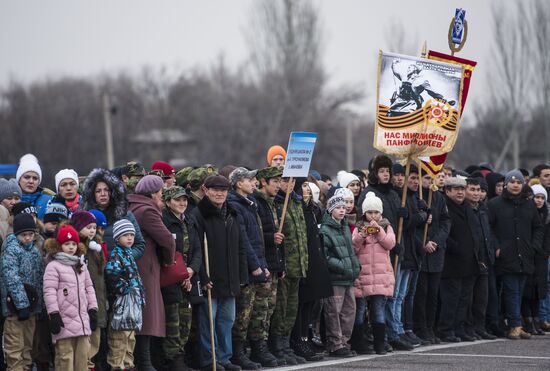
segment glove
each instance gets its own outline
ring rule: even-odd
[[[263,272],[260,275],[256,276],[252,276],[252,281],[255,283],[266,283],[267,281],[268,280],[266,275],[265,272],[261,271]]]
[[[408,209],[404,207],[400,207],[398,210],[398,217],[400,217],[404,219],[408,219],[409,215]]]
[[[28,307],[20,309],[17,312],[18,320],[21,321],[28,320],[30,317],[30,312]]]
[[[403,250],[401,245],[399,244],[401,243],[396,243],[393,249],[392,248],[392,252],[393,252],[397,255],[401,255],[402,251]]]
[[[56,312],[50,314],[50,319],[49,323],[50,331],[52,334],[56,335],[60,333],[62,327],[64,327],[64,324],[60,315],[58,312]]]
[[[93,333],[97,327],[97,310],[93,309],[92,309],[88,311],[88,312],[90,324],[90,328]]]

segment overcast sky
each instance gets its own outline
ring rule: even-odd
[[[91,1],[77,0],[2,0],[0,7],[0,85],[4,85],[12,78],[28,82],[49,77],[84,75],[89,76],[99,72],[124,70],[137,71],[141,66],[165,67],[174,72],[197,66],[207,67],[222,52],[230,66],[236,66],[247,58],[247,47],[243,35],[247,28],[253,0],[95,0]],[[326,35],[325,64],[334,85],[342,83],[360,84],[371,98],[364,105],[374,105],[376,82],[377,52],[385,47],[386,33],[393,22],[403,23],[409,40],[418,40],[418,53],[421,41],[426,40],[429,49],[448,52],[447,31],[456,6],[465,8],[469,27],[469,38],[459,57],[477,60],[479,64],[475,72],[470,94],[473,100],[484,91],[485,76],[490,58],[492,34],[490,0],[430,0],[315,0],[321,9]]]

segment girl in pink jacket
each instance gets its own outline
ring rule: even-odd
[[[364,321],[367,298],[369,306],[369,317],[371,321],[374,341],[374,351],[379,354],[385,354],[384,338],[385,334],[385,306],[387,298],[393,295],[395,280],[389,254],[390,250],[395,246],[396,238],[393,230],[388,220],[382,217],[383,205],[381,200],[372,192],[368,192],[362,205],[363,216],[353,233],[352,239],[354,248],[361,265],[361,272],[355,283],[355,294],[357,302],[356,326],[360,326],[360,330],[364,329]]]
[[[87,370],[87,358],[90,345],[89,336],[95,328],[97,323],[97,311],[98,307],[92,281],[86,266],[80,260],[85,248],[80,242],[77,231],[71,225],[62,225],[59,230],[56,239],[47,239],[46,245],[52,259],[46,267],[43,288],[45,305],[50,318],[50,327],[55,348],[55,370]]]

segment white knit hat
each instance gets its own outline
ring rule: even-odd
[[[306,182],[311,191],[313,200],[314,202],[318,203],[320,199],[320,188],[314,183],[310,182]]]
[[[19,183],[20,178],[26,173],[31,171],[37,173],[39,178],[39,184],[42,179],[42,171],[37,159],[34,155],[30,154],[26,154],[21,157],[19,162],[19,166],[16,173],[16,179]]]
[[[59,185],[63,179],[71,179],[75,181],[78,189],[79,184],[78,175],[73,169],[63,169],[58,172],[55,176],[55,183],[57,194],[59,191]]]
[[[364,215],[367,211],[377,211],[381,213],[382,215],[383,211],[383,204],[380,198],[377,197],[374,192],[368,192],[362,204],[362,211]]]
[[[532,186],[531,187],[534,195],[541,194],[545,197],[545,200],[548,200],[548,195],[546,190],[543,186],[539,184],[536,184]]]
[[[355,174],[347,172],[344,172],[340,173],[339,171],[339,175],[338,180],[341,187],[346,188],[351,182],[356,181],[360,181],[360,180]]]
[[[350,189],[346,188],[339,188],[335,190],[334,196],[339,196],[345,199],[354,199],[354,197],[353,193]]]

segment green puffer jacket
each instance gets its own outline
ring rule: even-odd
[[[307,276],[308,262],[307,237],[307,228],[301,203],[301,197],[294,192],[292,192],[289,198],[286,214],[283,227],[283,233],[285,237],[283,242],[285,258],[285,268],[286,276],[290,278],[303,278]],[[275,198],[275,205],[280,220],[284,203],[285,193],[280,191]]]
[[[321,227],[321,235],[323,239],[323,245],[331,280],[332,286],[352,286],[360,273],[361,267],[352,245],[352,239],[348,223],[345,219],[340,223],[334,220],[329,214],[324,214],[323,221]]]

